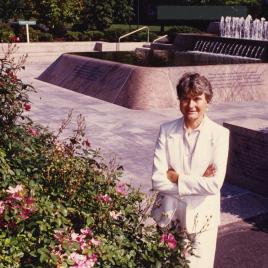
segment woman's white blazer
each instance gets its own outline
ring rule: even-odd
[[[220,192],[225,176],[227,163],[229,143],[229,130],[214,122],[205,116],[203,125],[200,131],[198,139],[192,156],[191,169],[190,174],[184,174],[183,165],[183,148],[184,150],[183,137],[184,133],[183,128],[184,120],[181,118],[161,125],[158,139],[156,143],[154,157],[152,179],[153,190],[159,191],[152,210],[152,215],[160,227],[166,227],[171,221],[175,217],[179,220],[182,228],[186,228],[189,233],[197,233],[205,229],[216,228],[220,222]],[[169,181],[166,174],[169,168],[173,168],[179,175],[179,179],[178,183],[173,183]],[[204,172],[211,163],[216,167],[215,177],[203,177]]]

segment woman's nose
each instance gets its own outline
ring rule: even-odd
[[[191,98],[188,103],[188,105],[190,108],[195,106],[193,105],[195,105],[193,100]]]

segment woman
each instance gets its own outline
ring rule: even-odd
[[[152,215],[160,227],[165,227],[169,225],[171,221],[178,220],[182,228],[185,228],[195,239],[195,254],[199,256],[191,255],[189,258],[191,268],[212,268],[214,261],[218,226],[220,221],[220,192],[225,176],[228,155],[229,139],[229,131],[223,127],[210,120],[206,115],[208,105],[211,101],[213,94],[211,85],[207,78],[197,73],[186,73],[179,81],[177,88],[177,93],[180,103],[180,110],[184,117],[161,125],[159,135],[155,149],[152,179],[153,189],[159,192],[156,201],[152,210]]]

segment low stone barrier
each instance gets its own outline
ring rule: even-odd
[[[230,130],[230,148],[226,180],[231,183],[268,197],[268,120],[265,120],[254,118],[245,119],[234,121],[226,121],[223,125]]]
[[[266,86],[268,83],[268,65],[264,63],[254,64],[243,64],[192,66],[164,67],[150,67],[138,66],[110,61],[68,54],[64,54],[53,63],[39,77],[40,80],[66,88],[97,98],[132,109],[138,109],[147,110],[171,108],[177,106],[176,85],[180,77],[186,72],[198,72],[208,77],[211,82],[214,94],[213,99],[213,103],[232,102],[239,102],[257,100],[268,100],[268,92]]]

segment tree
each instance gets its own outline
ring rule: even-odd
[[[57,35],[63,34],[62,31],[64,32],[66,23],[73,23],[79,20],[79,15],[81,12],[82,6],[82,2],[79,0],[63,0],[65,1],[59,0],[33,0],[34,9],[36,18],[38,22],[46,25],[50,28],[51,31]]]
[[[0,0],[0,17],[2,21],[7,22],[11,20],[15,21],[19,19],[27,19],[31,18],[33,10],[33,4],[31,0]]]
[[[113,10],[114,0],[109,1],[105,0],[101,1],[95,0],[84,0],[83,7],[81,14],[81,21],[84,28],[85,29],[94,29],[103,30],[111,25],[113,21]]]
[[[32,19],[36,20],[39,24],[43,24],[49,27],[50,31],[56,34],[60,34],[60,30],[64,30],[66,23],[73,23],[79,20],[79,16],[81,12],[82,6],[82,0],[18,0],[0,0],[0,13],[1,17],[4,22],[8,22],[10,20],[16,21],[19,19],[25,19],[27,20]]]
[[[81,22],[83,29],[91,29],[104,30],[109,27],[113,23],[127,23],[132,15],[133,17],[133,0],[104,0],[100,1],[96,0],[83,0],[83,6],[81,14]]]
[[[67,24],[74,25],[72,24],[81,25],[80,30],[94,29],[103,30],[109,27],[113,23],[125,23],[129,22],[130,17],[133,16],[133,0],[101,0],[103,1],[95,0],[0,0],[0,14],[3,21],[7,22],[10,20],[27,19],[25,20],[33,19],[42,24],[48,26],[51,32],[57,35],[63,35]]]
[[[134,6],[133,0],[115,0],[115,3],[113,8],[114,16],[114,22],[119,23],[128,23],[131,18],[133,17],[134,13],[133,4]]]

